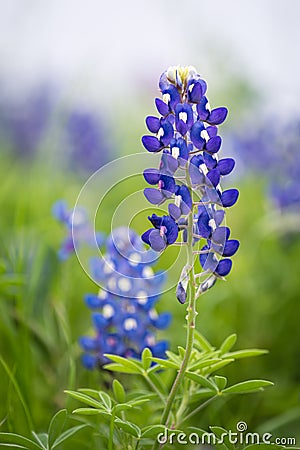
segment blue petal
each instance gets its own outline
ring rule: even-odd
[[[161,189],[163,194],[168,198],[170,198],[175,191],[176,185],[174,178],[170,176],[165,175],[161,175],[160,179]]]
[[[204,161],[208,169],[213,169],[217,166],[218,162],[213,156],[208,153],[205,152],[203,153]]]
[[[168,216],[163,216],[163,218],[162,225],[166,227],[167,231],[166,232],[167,243],[169,244],[173,244],[177,239],[178,235],[178,226],[174,219]]]
[[[222,259],[219,263],[215,271],[219,276],[223,277],[229,274],[230,271],[232,267],[232,263],[231,259],[229,259],[225,258],[227,259]]]
[[[224,256],[228,256],[229,257],[234,255],[237,251],[240,245],[238,240],[228,240],[225,245],[223,253]]]
[[[155,214],[152,214],[152,216],[148,216],[148,218],[155,228],[159,228],[163,223],[162,224],[163,220],[163,217],[160,217]]]
[[[201,132],[204,130],[204,126],[202,122],[196,121],[198,122],[195,122],[191,129],[190,134],[191,141],[192,141],[194,145],[197,149],[201,150],[203,149],[205,144],[205,140],[201,137]]]
[[[142,137],[142,142],[147,151],[152,152],[158,152],[162,147],[160,142],[157,138],[153,136],[146,135]]]
[[[149,235],[149,239],[152,249],[158,252],[164,250],[166,247],[166,242],[164,238],[160,235],[160,230],[156,229],[155,228]]]
[[[206,130],[210,138],[211,137],[215,137],[217,135],[218,131],[218,130],[217,126],[210,126],[206,127]]]
[[[228,112],[227,108],[223,107],[218,107],[220,108],[213,109],[210,114],[208,118],[207,117],[207,122],[213,125],[218,125],[224,122],[227,116]]]
[[[89,370],[93,370],[96,366],[98,361],[96,356],[88,354],[89,353],[84,353],[81,357],[81,361],[84,367]]]
[[[161,91],[162,91],[170,87],[170,83],[167,78],[167,73],[165,70],[161,75],[159,81],[159,87]]]
[[[229,207],[233,206],[236,202],[237,200],[239,195],[239,191],[236,189],[228,189],[221,194],[221,201],[224,207]]]
[[[209,238],[211,235],[212,230],[209,224],[210,219],[209,215],[206,210],[199,215],[198,222],[198,226],[199,234],[204,238]]]
[[[183,136],[187,133],[188,129],[188,125],[184,122],[181,120],[179,120],[176,125],[176,128],[179,133]]]
[[[169,104],[170,106],[173,110],[174,111],[176,106],[180,101],[180,95],[176,87],[172,85],[171,85],[166,89],[164,89],[162,90],[163,94],[169,94],[170,98]]]
[[[209,115],[209,111],[207,107],[208,100],[207,99],[205,96],[203,96],[200,101],[197,105],[197,112],[200,120],[206,120]]]
[[[193,103],[199,103],[201,99],[203,94],[202,90],[202,86],[201,83],[197,82],[196,82],[192,85],[192,89],[190,91],[190,87],[188,91],[189,101]]]
[[[164,151],[162,155],[159,169],[162,174],[168,174],[173,175],[176,171],[177,170],[179,165],[178,160],[173,157],[170,153]]]
[[[235,165],[235,160],[231,158],[223,158],[225,159],[220,159],[218,163],[218,169],[221,175],[227,175],[232,172],[233,169]]]
[[[150,245],[150,242],[149,237],[150,233],[155,229],[153,228],[151,229],[150,229],[143,233],[141,237],[142,241],[149,245]]]
[[[92,316],[92,318],[94,325],[97,329],[102,330],[106,327],[108,323],[108,319],[107,319],[100,313],[93,313]]]
[[[60,200],[56,202],[55,202],[53,206],[52,207],[52,213],[55,218],[59,221],[61,222],[65,222],[68,221],[69,215],[68,207],[66,202],[64,200]]]
[[[176,296],[178,300],[181,304],[183,304],[185,303],[187,298],[187,294],[181,282],[179,282],[177,286],[176,292]]]
[[[153,324],[156,328],[160,329],[164,329],[168,327],[170,325],[171,319],[172,317],[170,313],[166,312],[165,312],[161,314],[154,320],[153,319]]]
[[[146,181],[147,182],[151,185],[156,185],[159,181],[161,175],[160,171],[154,168],[150,168],[145,170],[144,169],[143,175]]]
[[[79,344],[80,344],[84,351],[96,351],[98,348],[98,343],[96,339],[88,336],[82,336],[79,340]]]
[[[188,214],[192,207],[192,200],[191,196],[190,191],[185,185],[181,185],[183,186],[180,186],[176,194],[181,196],[182,200],[180,205],[182,213],[183,214],[185,215]]]
[[[191,182],[193,186],[201,186],[205,185],[206,179],[206,178],[201,169],[196,166],[192,164],[189,164],[189,175]]]
[[[158,111],[162,116],[166,116],[169,112],[169,106],[162,100],[158,98],[156,98],[155,101],[156,106]]]
[[[160,120],[156,117],[152,116],[148,116],[146,119],[146,124],[150,132],[155,133],[156,133],[159,131],[161,124],[160,125]]]
[[[213,186],[215,187],[219,184],[220,178],[220,174],[218,170],[219,169],[213,169],[208,172],[207,177],[210,181]]]
[[[159,341],[161,342],[157,342],[155,345],[151,346],[151,350],[153,354],[153,356],[163,358],[165,357],[165,351],[168,350],[169,346],[167,341]]]
[[[204,163],[203,159],[201,155],[195,155],[191,158],[190,163],[198,167],[202,164]]]
[[[153,188],[145,188],[144,190],[144,194],[148,201],[153,204],[156,205],[160,204],[161,203],[165,200],[165,197],[161,191],[157,189]]]
[[[220,136],[217,136],[210,138],[206,144],[206,151],[210,153],[214,153],[218,152],[221,146],[222,141]]]
[[[221,226],[221,227],[216,228],[213,232],[211,237],[212,241],[218,244],[225,244],[226,241],[229,237],[230,231],[228,227]]]
[[[91,294],[87,294],[84,299],[87,306],[92,309],[99,308],[103,305],[103,299],[100,299],[97,295]]]
[[[169,121],[165,121],[161,126],[164,131],[164,135],[162,136],[160,140],[164,146],[168,146],[170,144],[172,137],[173,139],[174,130],[172,125]]]
[[[172,203],[171,202],[168,206],[168,210],[171,217],[172,217],[176,220],[178,220],[180,218],[181,214],[181,209],[179,207]]]
[[[225,214],[224,210],[217,210],[216,212],[215,210],[214,216],[215,222],[218,227],[222,222],[224,218]]]

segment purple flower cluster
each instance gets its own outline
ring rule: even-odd
[[[146,251],[138,235],[132,230],[125,227],[121,227],[116,229],[111,233],[106,242],[106,252],[102,258],[93,258],[90,263],[93,276],[101,286],[98,295],[90,294],[85,297],[86,305],[93,311],[92,316],[93,327],[97,332],[92,336],[84,336],[79,340],[84,352],[82,358],[83,364],[89,369],[100,366],[108,362],[104,355],[106,353],[115,354],[126,357],[134,357],[139,358],[144,348],[148,347],[156,357],[163,357],[168,347],[167,341],[157,341],[155,336],[156,330],[163,329],[169,326],[171,315],[167,312],[158,314],[154,306],[159,299],[162,286],[165,280],[164,274],[159,272],[155,274],[152,268],[153,255],[151,251]]]
[[[290,209],[300,209],[300,153],[299,149],[300,145],[300,121],[294,118],[288,122],[278,119],[276,122],[278,126],[270,128],[270,119],[266,118],[260,127],[254,129],[247,124],[247,133],[244,126],[241,133],[237,135],[230,135],[234,146],[239,149],[236,156],[237,160],[247,167],[247,171],[251,170],[256,174],[258,174],[267,180],[268,194],[277,208],[282,211]]]
[[[217,278],[223,278],[230,272],[232,265],[231,257],[238,251],[239,241],[230,239],[230,229],[223,225],[225,214],[224,210],[236,203],[239,194],[237,189],[229,189],[222,191],[220,183],[223,177],[231,173],[236,162],[231,158],[218,158],[222,140],[218,133],[218,126],[224,122],[228,112],[225,107],[211,109],[206,95],[207,85],[193,67],[183,67],[179,66],[170,68],[160,76],[159,85],[163,99],[156,98],[155,102],[159,117],[151,116],[146,117],[146,125],[151,134],[142,137],[142,143],[149,152],[162,153],[159,169],[152,168],[144,170],[144,178],[151,187],[145,189],[144,194],[148,201],[155,205],[161,205],[168,200],[168,214],[160,216],[153,214],[149,219],[153,227],[142,234],[142,240],[156,251],[163,251],[167,246],[175,243],[180,232],[183,231],[182,242],[188,242],[187,219],[188,215],[193,215],[193,241],[195,245],[204,238],[206,242],[199,252],[201,265],[205,273],[209,273],[209,282],[203,282],[199,289],[205,290],[214,284]],[[182,291],[182,282],[177,289],[180,302],[185,302],[185,295]]]
[[[97,115],[87,110],[79,110],[77,109],[70,112],[69,116],[67,117],[66,124],[64,131],[64,136],[66,143],[66,153],[68,157],[68,165],[77,172],[92,173],[108,162],[111,157],[112,150],[108,144],[102,121],[101,121]]]
[[[75,252],[75,248],[77,248],[83,244],[86,244],[92,247],[101,247],[104,243],[105,238],[104,234],[99,232],[95,233],[88,217],[87,211],[83,208],[79,207],[73,210],[68,208],[67,203],[63,200],[59,200],[53,205],[52,210],[53,216],[67,228],[67,236],[63,241],[59,250],[58,255],[61,260],[66,260],[69,256]]]

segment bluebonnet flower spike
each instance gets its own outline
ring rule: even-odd
[[[161,75],[159,85],[163,99],[156,98],[155,102],[159,117],[151,115],[146,118],[146,126],[152,135],[142,136],[142,143],[148,152],[161,152],[161,161],[158,169],[152,168],[144,170],[144,178],[152,187],[144,189],[145,196],[150,203],[158,205],[168,202],[168,215],[158,216],[154,214],[148,217],[153,226],[142,235],[142,240],[159,253],[175,242],[182,232],[181,242],[188,242],[187,217],[192,215],[194,223],[192,241],[195,247],[203,238],[207,243],[199,250],[194,251],[200,254],[200,263],[204,271],[208,276],[208,280],[200,283],[198,287],[202,293],[213,286],[217,278],[223,278],[230,272],[232,265],[231,257],[238,251],[239,243],[236,239],[229,239],[229,229],[222,225],[225,214],[225,209],[234,205],[238,199],[239,191],[233,188],[222,191],[221,184],[223,177],[231,173],[235,165],[234,158],[219,158],[218,154],[221,148],[222,140],[218,133],[218,126],[224,122],[228,113],[227,108],[223,107],[211,108],[206,95],[207,85],[194,67],[172,66]],[[186,299],[186,277],[181,276],[177,288],[177,298],[183,304]],[[180,170],[180,178],[175,175]]]

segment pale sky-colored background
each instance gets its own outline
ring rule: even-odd
[[[63,84],[73,96],[82,97],[103,105],[111,99],[122,102],[144,85],[156,85],[158,75],[167,67],[178,63],[195,65],[200,73],[213,85],[221,84],[224,70],[229,75],[240,74],[265,94],[265,101],[276,111],[299,111],[300,83],[299,54],[300,32],[300,0],[216,0],[212,1],[192,0],[181,1],[175,0],[116,0],[112,1],[94,0],[0,0],[1,7],[0,22],[0,80],[11,86],[16,90],[46,80]]]

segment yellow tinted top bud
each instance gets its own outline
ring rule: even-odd
[[[186,84],[188,80],[197,74],[195,67],[191,66],[184,66],[178,65],[177,67],[175,66],[171,66],[167,69],[167,73],[166,74],[167,78],[171,83],[176,84],[178,83],[179,85]]]

